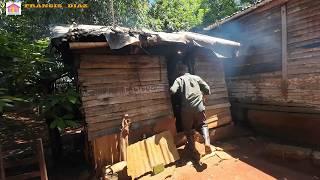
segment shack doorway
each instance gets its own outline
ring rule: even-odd
[[[167,68],[169,84],[170,88],[172,86],[176,78],[177,78],[181,75],[178,71],[177,65],[180,63],[187,65],[189,73],[194,74],[194,59],[193,55],[196,49],[195,47],[191,47],[187,48],[177,48],[174,54],[171,54],[165,58],[167,58]],[[179,132],[183,132],[181,114],[181,96],[180,92],[175,93],[177,94],[171,95],[171,99],[173,111],[174,115],[176,119],[176,131]]]
[[[173,84],[175,80],[179,75],[179,74],[177,71],[177,64],[181,62],[183,59],[183,58],[177,51],[177,54],[171,55],[166,57],[167,61],[167,69],[169,85],[170,88]],[[180,96],[181,96],[179,92],[175,93],[177,94],[171,94],[171,100],[173,112],[176,119],[176,131],[178,132],[182,132],[183,130],[181,121],[181,117],[180,113],[181,109]]]
[[[211,89],[211,95],[206,95],[204,98],[206,109],[207,120],[206,122],[211,129],[230,124],[231,122],[230,106],[226,84],[224,77],[224,68],[221,60],[211,51],[203,48],[194,47],[190,47],[183,50],[177,50],[176,54],[172,54],[171,56],[167,56],[167,67],[168,77],[170,88],[178,76],[179,78],[179,73],[177,70],[177,64],[182,63],[188,66],[189,73],[200,76],[205,82],[207,82]],[[171,95],[171,99],[174,115],[176,119],[176,128],[177,132],[182,132],[183,130],[182,126],[180,96],[182,96],[178,93],[174,95]]]

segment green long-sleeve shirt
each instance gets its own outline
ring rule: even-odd
[[[185,74],[177,78],[174,82],[170,89],[171,93],[175,94],[179,91],[181,94],[181,100],[182,110],[194,110],[200,112],[205,110],[205,107],[203,103],[203,94],[207,95],[211,93],[209,85],[203,80],[198,76],[189,74],[190,73],[185,73]]]

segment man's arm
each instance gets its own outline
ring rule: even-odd
[[[173,94],[175,94],[178,90],[180,87],[180,80],[177,78],[174,82],[170,89],[170,92]]]
[[[211,94],[210,90],[210,86],[201,78],[199,76],[198,83],[200,87],[200,90],[206,95],[207,95]]]

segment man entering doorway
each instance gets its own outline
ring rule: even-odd
[[[178,93],[177,92],[181,94],[181,115],[183,130],[187,137],[188,146],[193,153],[195,159],[200,161],[199,154],[195,148],[195,141],[193,135],[193,127],[197,130],[201,130],[202,135],[204,139],[205,145],[206,154],[211,153],[209,132],[207,124],[205,122],[206,118],[205,111],[205,107],[203,101],[203,94],[207,95],[210,94],[210,88],[208,84],[198,76],[189,74],[187,66],[181,63],[177,65],[179,74],[180,75],[174,82],[170,89],[172,94]]]

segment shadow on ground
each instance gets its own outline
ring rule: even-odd
[[[265,148],[267,144],[275,142],[274,140],[266,138],[249,136],[250,137],[245,137],[237,138],[222,142],[215,143],[216,146],[223,146],[223,144],[227,144],[233,146],[232,150],[226,150],[226,152],[235,158],[265,173],[277,179],[320,179],[320,174],[319,167],[314,167],[309,160],[293,160],[283,159],[279,157],[273,157],[266,153]]]

